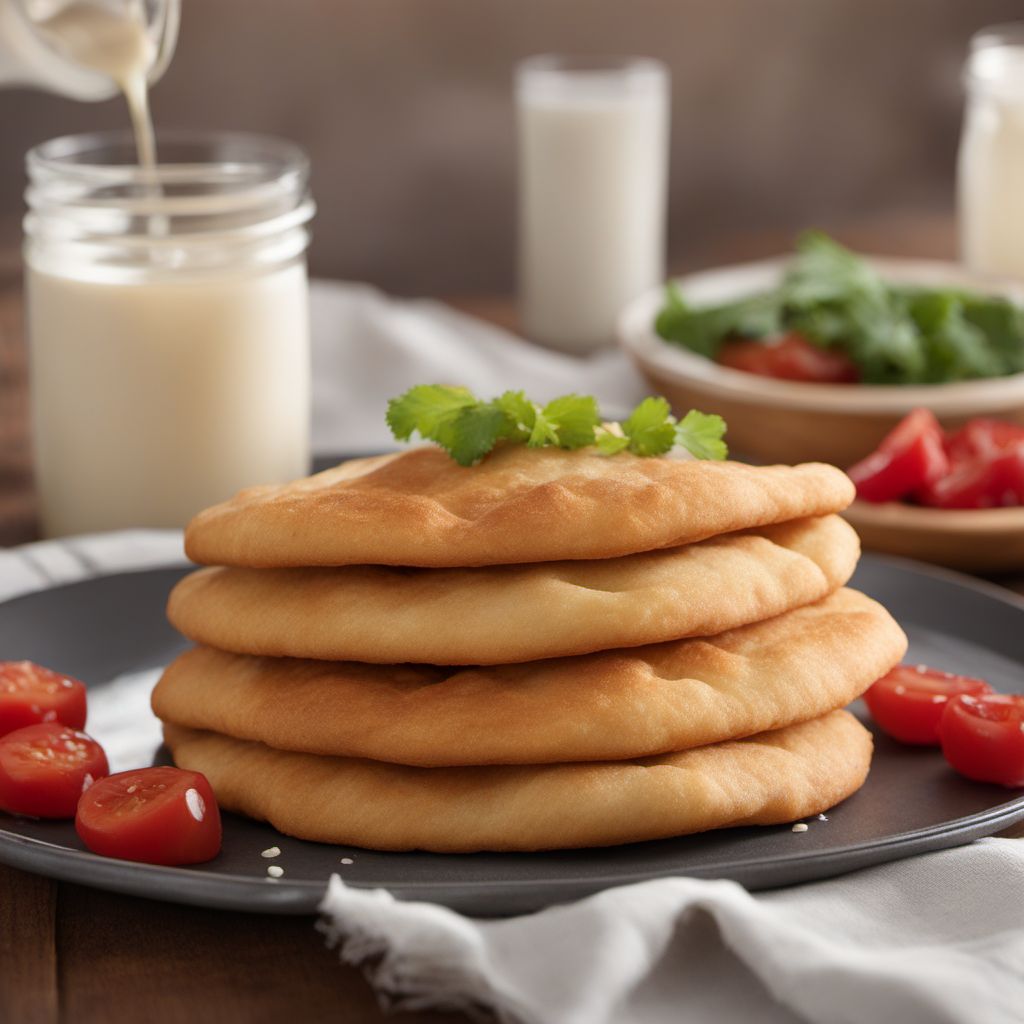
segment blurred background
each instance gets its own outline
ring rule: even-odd
[[[955,153],[962,110],[960,74],[969,36],[979,27],[1021,16],[1015,0],[710,0],[390,0],[383,4],[349,0],[185,0],[180,41],[173,64],[152,95],[157,132],[174,126],[246,129],[290,137],[310,151],[318,209],[310,268],[315,276],[366,280],[399,294],[510,294],[514,288],[515,150],[512,73],[518,59],[541,51],[650,54],[670,65],[673,88],[669,266],[679,269],[776,251],[801,227],[817,224],[859,245],[883,236],[888,247],[916,254],[952,254]],[[10,265],[17,264],[26,148],[59,134],[126,125],[121,99],[86,105],[28,90],[0,91],[0,243]]]
[[[181,33],[174,60],[151,94],[157,134],[175,128],[250,130],[290,138],[309,151],[318,210],[309,259],[313,277],[367,281],[395,295],[434,295],[493,321],[516,327],[516,132],[512,73],[522,57],[543,52],[648,54],[668,64],[672,82],[668,269],[679,272],[788,251],[796,233],[807,226],[821,227],[860,251],[940,258],[956,256],[955,193],[956,152],[963,112],[961,73],[971,35],[980,28],[1021,17],[1020,0],[562,0],[393,0],[381,4],[348,0],[184,0]],[[26,359],[20,295],[24,153],[55,135],[128,126],[123,99],[85,104],[28,89],[0,89],[0,382],[0,545],[30,539],[36,532]]]

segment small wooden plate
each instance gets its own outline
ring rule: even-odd
[[[878,504],[856,501],[844,514],[857,531],[865,549],[907,557],[965,571],[994,573],[1024,570],[1024,507],[971,510],[947,510],[919,507],[895,502]]]

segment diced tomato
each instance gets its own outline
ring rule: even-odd
[[[44,818],[74,818],[80,798],[97,780],[107,775],[109,770],[105,753],[99,744],[84,733],[58,723],[47,722],[28,726],[14,731],[0,739],[0,809],[15,814]]]
[[[42,722],[57,722],[75,729],[83,729],[86,719],[86,687],[77,680],[28,661],[9,662],[0,662],[0,737],[23,727]]]
[[[970,779],[1013,787],[1024,786],[1024,695],[985,694],[976,695],[963,694],[950,700],[944,710],[940,725],[940,735],[944,757],[956,771]]]
[[[874,720],[883,731],[904,743],[923,745],[939,745],[939,725],[946,703],[957,694],[988,694],[992,692],[991,686],[981,679],[951,674],[921,665],[900,664],[873,684],[864,695],[864,699]]]
[[[983,418],[976,418],[969,421],[961,428],[949,436],[947,443],[947,451],[953,463],[979,458],[990,459],[1011,448],[1024,444],[1024,426],[1000,420]]]
[[[203,774],[172,767],[152,767],[111,775],[91,787],[80,801],[76,821],[78,835],[89,849],[104,856],[163,865],[182,865],[207,861],[219,854],[222,837],[220,812],[211,787]]]
[[[934,416],[928,409],[918,408],[909,413],[883,440],[878,449],[846,471],[856,485],[858,497],[869,502],[885,502],[907,497],[941,478],[948,472],[950,463],[945,450],[943,429]]]
[[[995,455],[968,458],[955,462],[947,475],[919,489],[915,497],[923,504],[932,507],[948,509],[975,509],[1024,505],[1024,442],[1003,449]]]
[[[734,340],[726,342],[720,349],[717,360],[721,364],[737,370],[773,378],[805,382],[828,383],[856,383],[859,379],[859,371],[855,363],[843,352],[833,349],[824,349],[812,343],[799,333],[791,332],[777,337],[752,340]]]

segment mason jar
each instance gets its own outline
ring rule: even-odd
[[[314,206],[308,191],[308,162],[299,148],[281,140],[241,134],[162,134],[157,168],[139,168],[130,134],[114,133],[59,138],[29,151],[24,251],[34,454],[42,530],[48,536],[130,527],[181,527],[197,511],[251,485],[287,481],[308,472],[310,401],[308,290],[305,254]]]
[[[958,160],[958,201],[961,256],[969,268],[979,272],[1024,279],[1024,23],[999,26],[982,30],[973,37],[964,75],[967,96]]]

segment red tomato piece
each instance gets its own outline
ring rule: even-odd
[[[858,497],[869,502],[884,502],[896,500],[913,494],[947,474],[950,464],[944,445],[944,434],[941,426],[929,409],[919,408],[909,413],[883,440],[878,449],[846,471],[856,485]]]
[[[940,735],[944,757],[956,771],[970,779],[1013,787],[1024,786],[1024,695],[988,694],[976,695],[962,694],[950,700],[944,710],[940,725]]]
[[[77,680],[28,661],[0,662],[0,737],[23,727],[42,722],[57,722],[75,729],[83,729],[86,719],[86,687]]]
[[[89,849],[104,856],[163,865],[181,865],[209,861],[220,852],[222,837],[220,812],[210,784],[202,774],[173,767],[151,767],[108,776],[90,788],[79,803],[76,824],[78,835]]]
[[[842,351],[818,347],[796,331],[772,338],[728,341],[720,349],[717,360],[721,364],[738,370],[772,378],[814,383],[856,383],[859,379],[859,371],[855,363]]]
[[[1024,444],[1024,426],[1000,420],[983,418],[976,418],[969,421],[948,438],[947,451],[953,463],[980,458],[987,459],[992,458],[1010,448]]]
[[[1024,443],[1010,444],[988,456],[969,457],[955,462],[947,475],[919,489],[916,496],[922,504],[932,507],[948,509],[975,509],[1024,505]]]
[[[863,697],[874,720],[883,731],[901,742],[920,745],[939,745],[939,725],[946,703],[954,696],[965,693],[975,695],[992,693],[992,687],[984,680],[948,673],[921,665],[900,664],[871,686]]]
[[[86,734],[58,723],[47,722],[28,726],[9,733],[0,740],[0,809],[15,814],[44,818],[74,818],[80,797],[98,780],[109,773],[108,763],[102,747]]]

